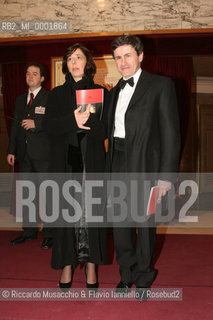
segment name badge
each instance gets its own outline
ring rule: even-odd
[[[35,114],[45,114],[45,107],[40,106],[36,106],[35,109]]]

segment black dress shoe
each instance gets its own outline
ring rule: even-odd
[[[151,289],[149,288],[136,288],[135,296],[136,300],[141,301],[146,301],[148,300],[151,293]]]
[[[10,244],[13,245],[21,244],[27,242],[25,241],[29,241],[37,239],[37,234],[27,235],[26,236],[23,232],[21,235],[21,236],[18,237],[10,241]]]
[[[71,281],[70,281],[66,283],[62,283],[61,280],[62,275],[63,271],[63,270],[62,268],[61,276],[59,282],[59,286],[62,292],[66,292],[69,291],[70,287],[71,288],[72,283],[73,271],[71,271]]]
[[[52,248],[53,244],[53,239],[48,237],[45,237],[42,242],[41,249],[46,250]]]
[[[65,283],[63,283],[59,281],[59,286],[62,292],[67,292],[71,287],[72,281]]]
[[[86,288],[90,291],[94,291],[95,292],[97,291],[99,286],[97,272],[97,266],[95,266],[96,280],[96,282],[92,284],[87,282],[86,280]],[[85,272],[86,278],[87,280],[87,264],[85,264]]]
[[[117,286],[115,290],[116,293],[119,294],[126,294],[131,291],[132,283],[130,282],[126,282],[120,281]]]

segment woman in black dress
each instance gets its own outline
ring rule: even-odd
[[[98,173],[104,172],[105,162],[105,154],[104,141],[106,137],[106,129],[104,124],[106,116],[106,100],[108,92],[104,89],[104,106],[101,119],[94,113],[90,113],[89,106],[86,107],[86,111],[82,113],[80,111],[81,107],[76,108],[76,90],[102,88],[102,87],[94,83],[93,78],[96,71],[96,66],[88,49],[78,43],[68,48],[63,58],[62,72],[66,74],[66,80],[64,84],[55,88],[50,92],[46,109],[45,122],[45,129],[52,138],[52,172],[71,172],[72,174],[76,172],[81,172],[81,183],[86,173]],[[59,282],[60,288],[67,288],[71,287],[73,272],[80,262],[85,262],[86,280],[87,288],[98,288],[98,283],[95,265],[107,263],[107,236],[106,229],[102,228],[88,228],[85,224],[85,219],[81,219],[80,225],[54,229],[54,236],[52,256],[52,267],[56,269],[62,269],[61,277]],[[85,209],[82,215],[85,215]]]

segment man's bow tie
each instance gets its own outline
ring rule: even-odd
[[[134,80],[132,76],[131,78],[130,78],[127,80],[121,79],[119,86],[120,86],[120,89],[123,89],[127,83],[132,87],[134,86]]]

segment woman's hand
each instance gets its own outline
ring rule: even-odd
[[[82,108],[82,106],[80,106],[74,111],[75,119],[79,128],[86,130],[90,130],[90,127],[87,127],[83,125],[87,122],[88,118],[89,120],[90,112],[89,110],[90,106],[88,105],[87,104],[85,112],[80,112],[80,111]]]

